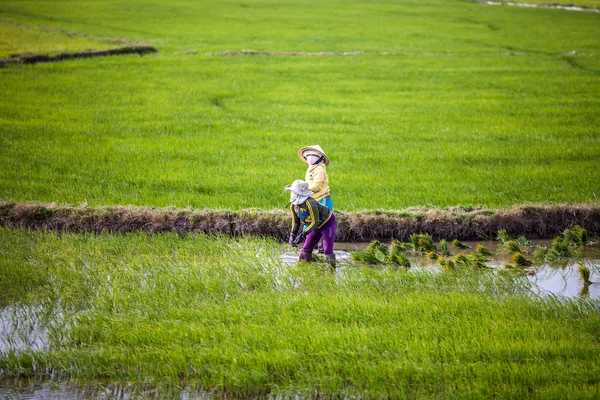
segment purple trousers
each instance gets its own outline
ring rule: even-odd
[[[333,250],[336,232],[337,225],[335,216],[336,215],[332,214],[329,220],[323,227],[314,229],[312,232],[307,235],[303,248],[303,252],[312,253],[314,249],[317,245],[320,239],[323,238],[323,251],[325,255],[330,255],[334,254]]]

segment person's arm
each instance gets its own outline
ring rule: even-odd
[[[290,204],[290,207],[292,215],[292,222],[291,235],[296,236],[301,225],[299,217],[297,215],[294,210],[293,205]]]
[[[308,182],[309,184],[309,188],[312,192],[316,193],[320,191],[324,188],[326,175],[326,168],[322,165],[318,165],[312,172],[312,180]]]
[[[308,198],[306,201],[307,208],[310,216],[311,224],[304,229],[304,233],[307,235],[318,226],[321,224],[320,215],[318,208],[318,202],[312,198]]]

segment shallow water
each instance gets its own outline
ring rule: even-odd
[[[560,296],[570,298],[587,298],[596,299],[600,298],[600,243],[590,246],[586,246],[579,259],[552,264],[544,263],[527,268],[527,277],[531,284],[531,290],[534,294],[542,296]],[[468,254],[473,252],[480,244],[488,248],[493,253],[489,258],[488,265],[495,268],[503,268],[505,264],[512,264],[511,258],[512,254],[500,247],[496,241],[462,241],[469,249],[458,249],[448,243],[451,254]],[[342,265],[351,260],[351,251],[367,249],[369,242],[351,243],[337,242],[334,247],[338,262]],[[407,255],[414,269],[436,269],[440,267],[437,263],[429,261],[423,256],[414,255],[409,252]],[[298,262],[299,251],[284,251],[290,249],[287,245],[280,256],[281,262],[285,265],[293,264]],[[542,246],[551,247],[551,240],[532,240],[532,246],[524,249],[527,258],[532,259],[535,249]],[[590,270],[590,281],[598,283],[590,284],[584,284],[579,274],[578,267],[585,264]],[[435,247],[440,247],[438,242]]]
[[[203,400],[217,398],[214,394],[204,391],[186,388],[169,391],[128,385],[93,383],[80,383],[41,381],[37,382],[5,381],[0,381],[0,399],[20,399],[32,400],[36,399],[53,400],[76,399],[80,400],[103,399],[118,399],[122,400],[137,399],[160,399]]]

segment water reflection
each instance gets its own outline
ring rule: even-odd
[[[159,389],[150,387],[101,383],[79,383],[40,381],[0,381],[0,399],[27,399],[62,400],[66,399],[81,400],[101,399],[105,400],[114,399],[127,400],[132,399],[165,399],[198,400],[213,399],[217,396],[209,392],[187,388]]]

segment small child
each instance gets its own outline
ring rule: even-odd
[[[295,180],[292,184],[285,187],[286,190],[290,191],[290,208],[292,212],[292,227],[289,239],[289,243],[293,246],[300,243],[306,239],[298,260],[309,262],[312,260],[312,253],[321,238],[323,239],[323,246],[324,254],[328,263],[335,268],[335,255],[333,251],[337,225],[334,213],[328,208],[320,204],[312,197],[313,193],[309,188],[309,184],[301,180]]]
[[[328,157],[319,145],[313,145],[311,146],[305,146],[298,151],[298,155],[302,162],[308,164],[308,166],[305,177],[305,181],[309,183],[309,188],[313,193],[312,197],[321,204],[326,206],[331,211],[333,211],[332,201],[330,196],[328,176],[325,168],[329,165],[330,161]]]

